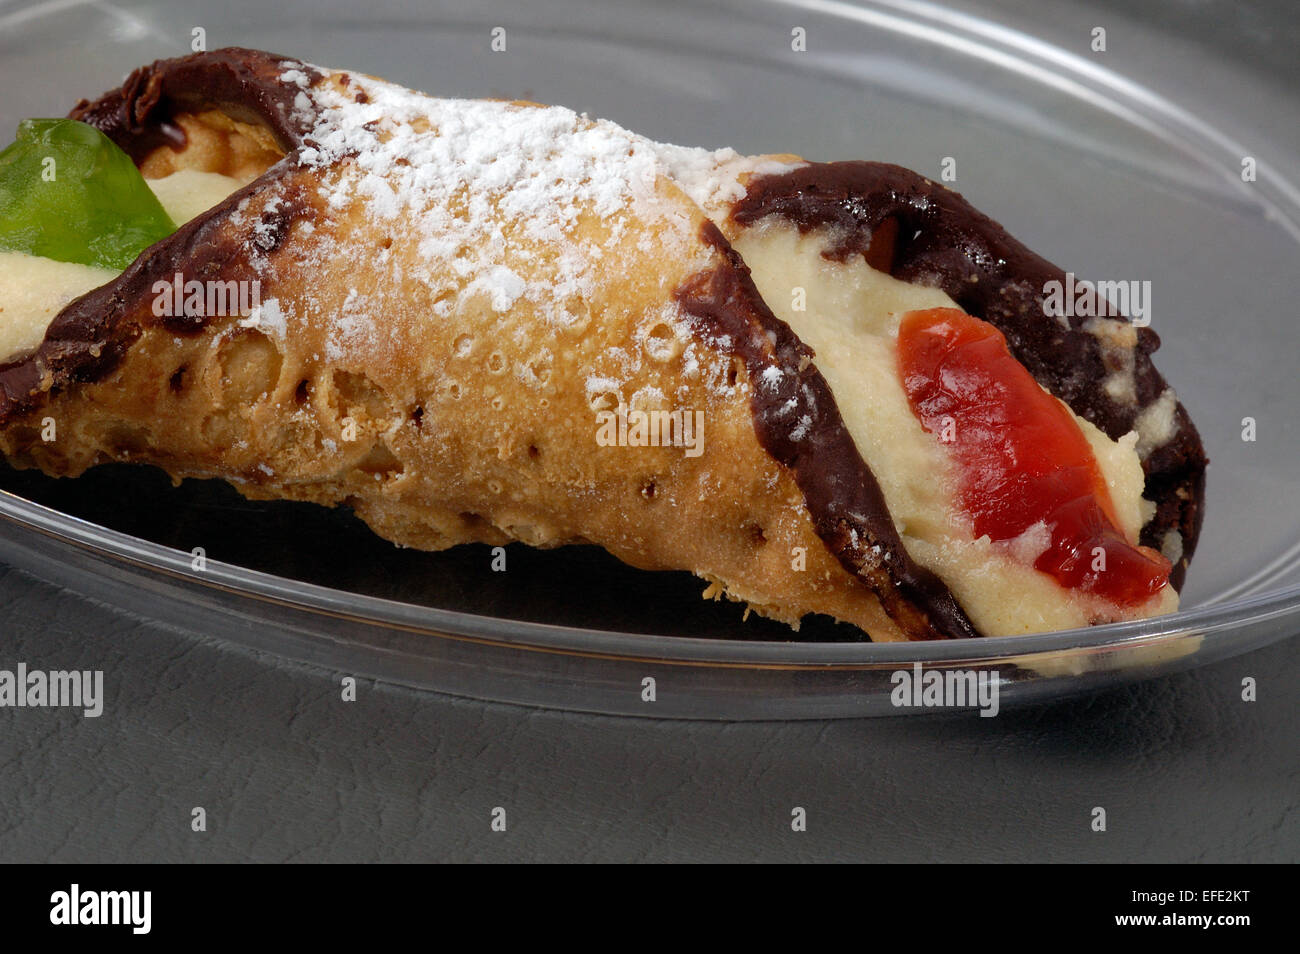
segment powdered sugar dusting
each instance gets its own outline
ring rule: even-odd
[[[263,301],[253,309],[247,317],[239,322],[240,326],[256,328],[283,340],[287,332],[286,321],[278,300],[274,298],[270,298]]]
[[[781,174],[805,163],[799,162],[784,162],[769,158],[744,156],[729,148],[710,150],[659,143],[652,143],[663,172],[680,186],[687,195],[709,214],[715,216],[746,195],[746,189],[740,178],[746,174],[758,175]]]
[[[760,387],[769,392],[777,390],[784,376],[784,371],[778,366],[772,365],[767,367],[760,373],[759,380]]]
[[[494,265],[478,275],[466,290],[471,293],[481,290],[490,296],[492,309],[499,313],[508,311],[525,292],[527,284],[516,272],[503,265]]]
[[[298,86],[317,115],[296,158],[300,165],[319,170],[327,209],[341,212],[363,208],[368,218],[414,238],[420,261],[406,277],[425,282],[435,294],[428,320],[447,319],[466,296],[486,295],[492,311],[505,314],[524,298],[554,329],[569,327],[579,320],[570,303],[591,294],[602,281],[602,258],[635,224],[683,214],[656,194],[662,168],[655,144],[606,121],[594,121],[565,108],[429,97],[379,80],[323,71],[327,77],[312,87],[304,71],[290,67],[281,79]],[[352,306],[336,317],[330,346],[341,349],[378,335],[362,325],[382,325],[387,319],[384,308],[349,299]],[[684,228],[655,229],[659,241],[689,235]]]
[[[351,288],[347,294],[340,313],[333,322],[326,340],[326,357],[333,361],[343,359],[352,350],[373,347],[382,333],[365,299],[356,288]]]
[[[604,120],[594,120],[565,108],[431,97],[357,74],[309,70],[286,61],[280,80],[298,89],[291,108],[311,128],[291,161],[315,171],[327,216],[317,226],[347,228],[346,220],[359,214],[403,241],[401,247],[379,243],[373,259],[397,280],[423,282],[431,293],[422,321],[446,321],[471,297],[485,298],[492,313],[505,314],[526,301],[549,328],[533,329],[543,337],[529,367],[533,379],[541,380],[553,353],[544,336],[566,334],[586,320],[583,301],[609,283],[608,268],[623,259],[617,243],[631,237],[641,252],[650,253],[652,246],[708,260],[709,252],[698,241],[687,204],[661,190],[668,178],[708,214],[743,196],[746,174],[784,171],[792,165],[741,156],[732,149],[704,150],[656,143]],[[392,314],[386,288],[358,261],[358,275],[344,302],[303,301],[302,308],[323,310],[326,320],[325,357],[334,362],[390,342]],[[675,301],[668,301],[660,318],[673,328],[681,326],[683,387],[694,381],[723,394],[748,386],[730,373],[730,361],[690,340]],[[603,373],[584,382],[590,399],[602,394],[623,397],[626,384],[640,374],[641,348],[607,348],[600,356]],[[260,318],[278,335],[298,316],[284,314],[273,301]],[[254,245],[274,246],[274,228],[254,223]],[[273,220],[280,198],[274,193],[259,211],[263,224]],[[300,266],[324,265],[332,254],[328,247]],[[770,374],[763,385],[776,390],[780,381]]]
[[[467,249],[501,250],[509,236],[561,247],[547,285],[569,293],[582,290],[592,256],[566,249],[581,215],[593,215],[610,224],[606,245],[617,238],[629,207],[644,216],[653,216],[657,163],[652,144],[606,121],[591,121],[565,108],[427,97],[381,81],[352,79],[342,90],[327,82],[310,91],[322,113],[298,159],[302,165],[323,168],[347,160],[353,168],[330,183],[329,205],[341,209],[361,198],[370,216],[381,221],[400,218],[424,237],[419,249],[433,268],[453,267],[459,275],[491,287],[494,301],[509,304],[526,293],[536,302],[546,289],[521,286],[520,276],[494,262],[464,257]],[[364,88],[364,102],[356,102],[351,89]]]

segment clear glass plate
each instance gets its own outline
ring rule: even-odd
[[[1082,276],[1152,281],[1153,326],[1165,341],[1157,360],[1199,425],[1212,460],[1205,529],[1179,614],[1153,621],[1021,638],[892,645],[854,642],[851,628],[811,619],[796,643],[784,627],[699,598],[702,583],[685,574],[641,574],[588,547],[543,553],[511,546],[507,573],[492,573],[482,546],[431,554],[395,549],[347,515],[301,505],[248,503],[222,484],[192,481],[175,490],[159,472],[113,465],[68,482],[0,467],[0,559],[118,606],[206,635],[347,672],[473,697],[591,711],[696,718],[787,718],[893,714],[891,673],[912,666],[996,670],[1003,706],[1214,661],[1300,630],[1300,464],[1294,419],[1300,400],[1293,293],[1300,250],[1300,101],[1293,80],[1265,63],[1233,63],[1230,27],[1221,28],[1217,58],[1163,29],[1071,3],[1034,4],[1032,21],[1014,4],[947,9],[911,2],[602,3],[443,3],[435,13],[414,3],[51,3],[0,5],[4,129],[26,116],[57,114],[113,85],[134,65],[188,51],[195,27],[204,29],[208,47],[242,44],[372,73],[440,95],[520,97],[574,106],[666,141],[758,151],[796,151],[815,159],[874,158],[937,175],[945,156],[956,159],[957,188],[1034,249]],[[1093,26],[1107,29],[1107,52],[1090,50]],[[490,29],[506,28],[507,50],[490,51]],[[656,679],[656,702],[642,702],[642,679]],[[806,30],[807,52],[790,48],[793,28]],[[1245,417],[1256,420],[1257,441],[1241,440]],[[1257,181],[1242,181],[1244,158],[1254,159]],[[207,565],[194,569],[192,548],[204,547]]]

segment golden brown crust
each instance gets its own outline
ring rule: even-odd
[[[656,200],[672,214],[649,222],[628,210],[622,237],[613,236],[609,221],[587,210],[575,225],[575,244],[602,248],[602,279],[591,293],[572,298],[568,323],[557,328],[543,308],[523,299],[503,313],[448,274],[420,281],[419,237],[378,227],[361,202],[331,208],[322,200],[322,179],[350,173],[343,169],[290,171],[247,196],[238,214],[225,213],[208,240],[252,245],[259,223],[292,192],[295,214],[255,269],[263,302],[273,299],[286,324],[282,334],[236,316],[208,320],[197,334],[153,316],[148,295],[130,304],[118,324],[129,343],[115,368],[103,379],[61,387],[0,431],[0,447],[12,463],[70,477],[103,460],[132,461],[162,466],[173,478],[223,476],[250,498],[282,498],[349,506],[382,536],[403,545],[435,550],[466,542],[520,540],[539,547],[591,541],[638,568],[691,570],[712,583],[708,595],[725,595],[793,625],[811,611],[857,624],[878,639],[904,638],[869,588],[843,568],[820,541],[793,476],[759,445],[749,404],[752,387],[744,364],[704,344],[668,311],[673,289],[704,269],[725,264],[718,250],[699,239],[704,220],[698,208],[665,178],[656,183]],[[622,401],[635,409],[684,408],[704,414],[704,453],[692,458],[679,447],[602,447],[596,442],[597,413]],[[197,153],[154,154],[145,163],[221,171],[240,167],[258,138],[202,114],[180,118]],[[382,335],[358,335],[339,348],[339,320],[359,298],[386,320]],[[507,227],[513,269],[544,272],[553,250]],[[204,280],[247,280],[252,276],[246,259],[209,261]],[[39,439],[44,416],[57,422],[56,440]],[[444,319],[429,321],[439,302],[451,306]]]

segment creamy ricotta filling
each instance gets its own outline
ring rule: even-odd
[[[119,273],[112,270],[55,260],[22,252],[0,251],[0,361],[10,360],[39,346],[51,321],[69,302],[113,279]],[[163,178],[146,181],[174,222],[179,226],[219,203],[247,181],[215,173],[181,170]]]
[[[732,243],[744,258],[765,301],[816,353],[814,362],[831,387],[850,436],[878,480],[897,529],[910,556],[944,580],[982,633],[991,636],[1021,634],[1085,626],[1100,621],[1162,614],[1177,609],[1177,595],[1169,585],[1144,605],[1126,610],[1086,593],[1066,589],[1031,565],[1050,540],[1048,529],[1042,524],[1013,541],[993,542],[987,536],[975,539],[970,518],[958,508],[955,464],[936,438],[925,431],[911,409],[898,372],[897,335],[901,315],[912,310],[958,306],[941,290],[900,281],[866,265],[862,258],[837,263],[820,255],[830,237],[824,232],[799,233],[796,227],[771,217],[733,239]],[[1155,507],[1143,498],[1144,476],[1137,452],[1138,435],[1133,432],[1116,441],[1075,415],[1107,482],[1122,531],[1133,542]]]

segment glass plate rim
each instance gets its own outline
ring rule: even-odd
[[[193,569],[193,554],[124,533],[34,502],[8,491],[0,491],[0,519],[122,566],[133,567],[170,580],[173,587],[189,586],[211,593],[276,604],[304,614],[435,637],[495,643],[514,649],[691,664],[790,668],[873,667],[915,662],[951,665],[956,662],[1005,661],[1048,653],[1126,649],[1191,636],[1210,637],[1271,619],[1300,618],[1300,584],[1148,619],[1030,635],[912,642],[849,642],[839,643],[726,639],[593,629],[467,613],[350,592],[214,560],[206,560],[202,570]]]

